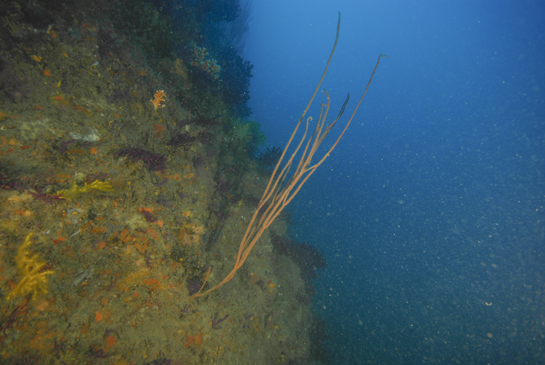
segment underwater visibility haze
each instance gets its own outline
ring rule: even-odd
[[[5,0],[0,15],[0,364],[545,364],[545,142],[545,22],[545,4],[537,1],[401,1],[101,0]]]
[[[247,55],[254,65],[250,104],[270,143],[282,145],[324,65],[335,19],[331,14],[341,10],[342,17],[339,43],[324,84],[338,111],[348,91],[352,96],[346,111],[350,111],[367,81],[379,53],[390,57],[382,61],[355,119],[334,152],[294,200],[291,213],[293,238],[316,245],[326,256],[327,268],[318,275],[313,307],[325,323],[330,364],[410,364],[414,363],[527,364],[544,362],[543,344],[544,308],[543,304],[544,232],[544,71],[542,65],[545,6],[539,2],[399,1],[279,2],[265,6],[253,5],[252,31],[248,34]]]

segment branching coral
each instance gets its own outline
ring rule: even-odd
[[[206,48],[193,45],[194,53],[194,59],[191,65],[199,67],[206,72],[215,79],[219,79],[219,74],[221,69],[216,60],[209,58],[209,54],[206,49]]]
[[[228,123],[231,129],[231,134],[233,138],[241,142],[251,155],[256,151],[259,146],[264,145],[266,139],[265,135],[261,132],[259,123],[251,120],[244,120],[231,118]]]
[[[53,274],[54,272],[50,270],[44,270],[46,263],[41,261],[38,254],[33,255],[27,250],[31,243],[32,233],[30,233],[26,238],[24,243],[19,247],[17,256],[16,257],[16,262],[19,272],[23,277],[17,286],[11,290],[7,297],[7,301],[20,295],[24,296],[31,293],[33,301],[40,294],[44,294],[48,293],[47,276]]]
[[[221,53],[217,58],[222,66],[222,98],[225,104],[231,108],[231,114],[242,118],[247,117],[252,113],[247,103],[250,98],[250,80],[252,77],[252,70],[253,66],[249,61],[245,61],[237,52],[235,49],[229,48]]]
[[[268,147],[266,153],[262,153],[258,156],[257,161],[261,169],[271,173],[281,156],[283,151],[278,147],[274,146],[272,149]]]
[[[161,104],[165,102],[166,93],[162,90],[158,90],[154,96],[154,99],[149,101],[153,104],[153,105],[155,109],[156,111],[158,107],[165,107],[165,105],[163,104]]]

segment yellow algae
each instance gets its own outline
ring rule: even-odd
[[[112,186],[109,182],[103,182],[96,180],[92,183],[88,184],[84,184],[84,186],[78,186],[75,181],[70,189],[62,190],[58,191],[55,195],[61,195],[64,199],[70,200],[74,198],[83,193],[89,192],[89,191],[93,190],[109,192],[115,191]]]
[[[183,64],[183,60],[178,58],[174,63],[174,69],[171,69],[170,72],[181,76],[185,79],[188,79],[187,73]]]
[[[26,238],[24,243],[19,247],[17,256],[16,257],[16,262],[19,272],[23,277],[17,286],[11,290],[7,297],[7,301],[20,295],[24,296],[31,293],[33,294],[32,298],[33,300],[37,298],[38,294],[44,294],[48,293],[47,276],[53,274],[54,272],[50,270],[42,270],[47,263],[40,261],[39,254],[31,255],[27,247],[30,246],[31,240],[33,234],[31,232]]]
[[[30,194],[26,192],[24,192],[19,195],[19,194],[20,193],[16,192],[11,196],[7,199],[7,200],[12,203],[24,202],[29,200],[32,199],[33,196]]]

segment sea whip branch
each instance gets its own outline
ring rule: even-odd
[[[300,141],[284,167],[280,171],[280,167],[288,149],[291,144],[325,77],[336,47],[339,35],[340,25],[340,12],[339,14],[336,37],[334,45],[322,76],[309,102],[297,124],[280,158],[275,167],[268,184],[247,228],[240,245],[236,261],[233,269],[221,282],[206,291],[201,293],[208,279],[211,269],[209,268],[204,282],[200,290],[195,294],[193,298],[201,297],[218,288],[232,279],[237,271],[243,264],[254,246],[262,234],[272,223],[282,211],[291,201],[308,179],[330,154],[343,136],[355,115],[370,85],[382,57],[389,57],[385,55],[379,55],[376,65],[365,90],[343,130],[332,146],[317,163],[311,165],[312,159],[318,148],[342,115],[348,101],[348,96],[335,120],[330,125],[325,123],[330,107],[330,97],[326,90],[327,104],[321,103],[320,115],[312,134],[306,143],[295,171],[288,181],[284,184],[286,178],[298,153],[305,142],[312,117],[306,119],[305,131]],[[268,204],[264,211],[261,209]]]

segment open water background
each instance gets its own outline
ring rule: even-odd
[[[350,91],[352,97],[343,121],[348,117],[364,89],[379,54],[385,54],[368,93],[345,137],[292,203],[295,239],[316,245],[325,255],[329,263],[316,283],[315,310],[327,323],[329,357],[332,364],[411,364],[415,363],[526,364],[545,362],[544,248],[545,218],[545,93],[545,37],[545,3],[537,1],[320,1],[279,1],[271,2],[255,1],[244,56],[254,64],[250,103],[254,119],[260,122],[269,146],[284,146],[319,80],[334,41],[338,11],[342,12],[341,33],[337,49],[324,84],[332,99],[332,120]],[[321,91],[310,114],[317,118],[319,103],[326,100]]]

